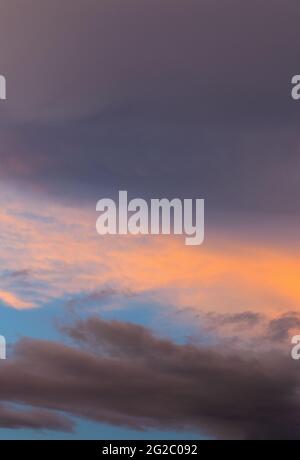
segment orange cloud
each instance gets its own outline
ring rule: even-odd
[[[14,294],[10,292],[6,291],[0,290],[0,301],[7,305],[16,309],[27,309],[35,307],[35,303],[25,301],[19,298]]]
[[[161,304],[173,304],[182,308],[189,307],[203,311],[236,312],[249,310],[272,314],[276,312],[298,309],[300,302],[300,255],[287,249],[250,241],[236,242],[218,235],[199,247],[187,247],[181,238],[147,236],[143,237],[125,236],[99,236],[95,230],[96,215],[81,208],[69,208],[56,205],[41,206],[41,202],[20,198],[0,208],[0,227],[2,242],[0,249],[0,264],[6,271],[29,270],[31,274],[30,287],[8,277],[2,280],[3,290],[0,299],[7,304],[16,308],[28,308],[43,304],[49,300],[98,290],[105,286],[127,289]]]

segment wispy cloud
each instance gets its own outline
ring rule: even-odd
[[[0,301],[6,305],[16,309],[27,309],[36,307],[35,303],[21,299],[16,295],[14,293],[2,290],[0,290]]]

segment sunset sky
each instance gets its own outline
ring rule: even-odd
[[[291,77],[300,73],[299,42],[300,3],[296,0],[150,0],[0,0],[0,74],[7,78],[7,100],[0,103],[0,332],[8,342],[7,360],[0,361],[0,439],[195,439],[300,438],[300,363],[291,359],[291,336],[300,333],[300,103],[291,99]],[[103,197],[117,200],[119,190],[127,190],[130,198],[205,198],[205,240],[202,246],[185,246],[182,236],[162,235],[98,235],[96,231],[96,202]]]

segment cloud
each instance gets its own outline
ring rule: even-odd
[[[273,318],[269,323],[267,330],[267,336],[269,340],[273,340],[275,342],[286,341],[289,337],[291,335],[291,331],[295,331],[296,329],[300,327],[300,316],[299,312],[288,312],[277,318]]]
[[[204,335],[209,335],[211,339],[228,347],[238,348],[243,351],[254,349],[259,353],[267,350],[275,352],[275,350],[285,353],[287,345],[293,335],[297,335],[300,327],[300,314],[296,311],[269,314],[267,309],[262,313],[247,311],[236,313],[223,313],[199,311],[191,309],[190,316],[196,318]],[[190,339],[194,343],[199,343],[198,333],[190,335]],[[204,340],[201,336],[200,340]]]
[[[0,223],[2,243],[0,253],[1,298],[4,303],[15,308],[31,308],[44,305],[51,301],[60,299],[76,307],[102,304],[105,297],[108,304],[113,301],[121,306],[134,292],[134,301],[143,300],[158,304],[186,308],[193,308],[201,312],[237,314],[249,311],[254,315],[262,313],[274,317],[280,313],[297,310],[300,298],[299,279],[300,275],[299,250],[292,239],[287,243],[279,245],[269,237],[268,242],[250,237],[245,233],[237,240],[234,234],[210,233],[202,246],[195,248],[186,247],[182,238],[169,236],[98,236],[95,226],[97,216],[94,205],[92,210],[79,205],[70,207],[40,197],[24,195],[9,187],[3,190],[0,201]]]
[[[6,305],[16,309],[27,309],[34,308],[36,305],[32,302],[26,301],[20,298],[13,293],[4,290],[0,290],[0,301]]]
[[[71,310],[82,307],[86,305],[94,304],[98,305],[112,298],[118,298],[121,303],[123,298],[127,298],[134,297],[134,292],[128,289],[120,290],[110,287],[105,287],[102,289],[93,291],[89,293],[73,297],[67,303],[67,307]]]
[[[133,292],[145,301],[216,314],[209,317],[214,330],[256,331],[262,329],[271,345],[285,340],[293,324],[300,324],[292,311],[299,307],[299,247],[289,237],[299,212],[299,108],[290,97],[290,77],[298,72],[299,1],[273,0],[272,8],[258,0],[243,4],[238,0],[185,0],[130,0],[126,1],[44,0],[42,6],[35,0],[2,0],[0,22],[0,72],[7,76],[8,101],[0,106],[1,209],[0,214],[1,239],[0,262],[3,272],[0,300],[13,308],[26,309],[60,299],[76,307],[109,300],[110,294]],[[86,350],[51,342],[26,340],[18,344],[14,361],[2,364],[6,371],[0,374],[1,395],[10,401],[139,428],[151,426],[190,427],[223,437],[298,437],[298,379],[293,364],[265,352],[253,357],[245,350],[227,352],[159,340],[144,328],[93,320],[68,331]],[[114,197],[122,187],[139,197],[204,197],[208,203],[207,221],[220,231],[199,249],[188,250],[179,239],[99,238],[95,233],[95,202],[104,195]],[[235,228],[248,212],[258,232],[265,238],[258,242],[243,231],[220,238],[223,223]],[[284,224],[284,232],[276,220],[265,229],[262,214],[268,218],[273,212]],[[38,420],[45,416],[13,413],[11,417]],[[278,246],[272,237],[280,230],[286,243]]]
[[[207,318],[210,318],[215,325],[223,326],[230,325],[241,327],[242,326],[247,327],[256,325],[260,322],[262,318],[261,314],[249,311],[233,314],[216,314],[212,313],[207,315]]]
[[[299,213],[299,194],[298,107],[290,97],[290,78],[298,69],[298,29],[299,3],[295,1],[272,0],[272,15],[269,6],[256,0],[245,6],[238,0],[211,1],[137,0],[123,1],[44,0],[42,8],[36,0],[27,0],[20,6],[18,0],[3,0],[0,28],[1,71],[8,76],[8,100],[1,110],[1,180],[13,180],[24,188],[51,194],[60,200],[93,202],[105,193],[111,196],[123,187],[141,196],[198,196],[208,199],[211,214],[227,210],[235,212]],[[23,55],[30,57],[24,62]]]
[[[65,417],[56,413],[44,410],[32,410],[16,409],[3,404],[0,404],[0,427],[3,428],[17,429],[24,428],[38,430],[46,430],[69,431],[73,431],[73,423]]]
[[[14,278],[23,279],[28,277],[29,275],[30,277],[30,271],[28,269],[24,269],[22,270],[15,270],[4,274],[4,276]]]
[[[221,438],[245,439],[300,438],[300,410],[298,365],[287,354],[232,350],[221,347],[201,347],[188,344],[180,345],[169,340],[156,337],[146,327],[115,321],[107,321],[94,317],[65,328],[64,332],[76,341],[76,346],[69,346],[59,343],[29,339],[20,340],[15,348],[14,357],[2,365],[0,376],[0,397],[4,400],[25,404],[36,408],[64,412],[72,416],[79,416],[94,420],[143,430],[148,428],[189,429]]]
[[[146,0],[130,0],[125,4],[120,0],[110,1],[82,0],[45,0],[42,8],[36,0],[28,0],[20,6],[18,0],[4,0],[0,21],[1,67],[9,82],[9,114],[23,120],[61,120],[93,118],[104,113],[115,114],[114,107],[125,110],[128,106],[134,109],[142,103],[147,109],[143,115],[158,113],[157,106],[162,109],[161,116],[192,119],[204,113],[211,117],[228,115],[226,121],[243,113],[248,119],[261,108],[275,118],[283,115],[273,111],[277,106],[273,99],[274,94],[282,104],[285,98],[287,72],[296,71],[298,63],[296,39],[298,35],[297,15],[300,6],[296,0],[291,0],[288,4],[282,0],[273,0],[271,16],[269,4],[263,5],[257,0],[242,6],[238,0],[224,0],[221,5],[215,0],[204,1],[188,0],[183,4],[180,0],[152,1],[150,5]],[[287,22],[278,27],[278,22],[284,13]],[[25,62],[20,58],[27,53],[30,58]],[[64,66],[67,58],[69,67]],[[286,103],[289,108],[295,105]],[[230,106],[223,103],[231,101]]]

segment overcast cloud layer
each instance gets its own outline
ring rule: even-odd
[[[142,0],[113,1],[76,0],[70,1],[2,0],[0,24],[0,40],[1,70],[8,78],[8,101],[5,108],[1,108],[1,177],[25,184],[35,190],[51,192],[61,199],[83,199],[96,200],[105,193],[112,195],[122,187],[135,194],[155,196],[199,196],[208,199],[209,212],[224,210],[266,212],[299,212],[299,171],[298,136],[299,108],[290,96],[292,75],[299,72],[298,33],[299,1],[274,0],[270,2],[227,0],[146,1]]]

